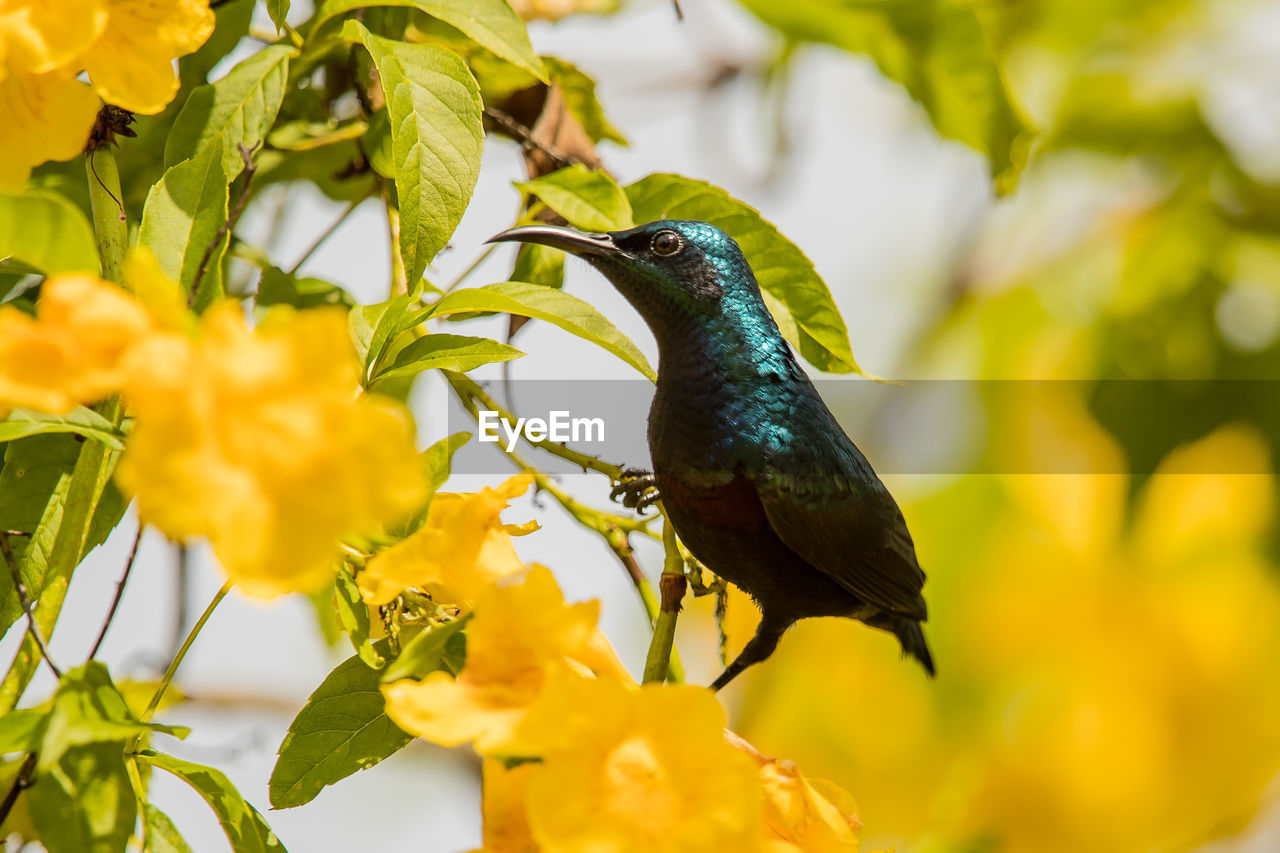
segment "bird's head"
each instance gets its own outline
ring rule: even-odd
[[[673,312],[688,315],[719,315],[727,302],[740,307],[760,303],[758,286],[737,243],[720,229],[705,222],[680,220],[657,220],[628,230],[603,233],[586,233],[563,227],[538,225],[513,228],[491,238],[489,242],[509,241],[542,244],[569,252],[585,259],[605,275],[654,327]]]

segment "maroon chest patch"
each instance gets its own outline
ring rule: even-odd
[[[723,485],[704,486],[692,485],[677,477],[658,474],[659,484],[664,504],[677,510],[681,514],[694,516],[703,524],[735,526],[740,525],[766,525],[767,521],[764,510],[753,483],[739,474]]]

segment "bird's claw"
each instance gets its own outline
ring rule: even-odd
[[[615,501],[620,498],[623,505],[643,514],[644,510],[661,499],[655,474],[639,469],[625,469],[621,473],[617,483],[611,491],[610,498]]]

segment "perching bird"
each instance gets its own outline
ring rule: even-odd
[[[654,474],[634,477],[620,486],[630,507],[660,499],[677,534],[694,556],[714,572],[750,594],[763,614],[754,637],[712,685],[717,691],[748,667],[771,656],[785,630],[802,617],[846,616],[893,633],[931,676],[935,669],[919,623],[927,618],[921,590],[925,579],[899,507],[859,450],[844,433],[797,362],[764,302],[754,275],[737,243],[718,228],[704,222],[659,220],[625,231],[595,234],[542,225],[514,228],[490,239],[544,244],[583,257],[610,280],[645,320],[658,341],[659,364],[648,432]]]

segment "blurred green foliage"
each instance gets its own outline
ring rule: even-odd
[[[1259,141],[1277,143],[1275,3],[1015,0],[950,4],[906,2],[744,3],[788,39],[821,42],[866,55],[916,99],[939,132],[987,154],[998,193],[971,251],[949,271],[938,320],[927,327],[897,375],[936,375],[939,364],[984,379],[1069,380],[1053,406],[1028,410],[1012,395],[973,395],[985,421],[986,455],[1023,474],[893,483],[901,495],[920,487],[905,509],[925,567],[939,681],[929,685],[882,640],[840,623],[801,624],[771,664],[748,675],[738,722],[744,736],[858,792],[870,844],[892,841],[918,851],[1080,851],[1188,850],[1243,829],[1259,808],[1276,809],[1266,792],[1280,771],[1280,574],[1277,570],[1274,460],[1280,452],[1280,411],[1268,384],[1280,374],[1280,169]],[[961,94],[928,80],[929,57],[975,55],[975,30],[991,71],[970,74]],[[745,640],[755,613],[743,602],[730,609],[734,635]],[[909,74],[894,66],[891,50],[910,57]],[[928,29],[902,23],[914,12],[927,16]],[[1064,465],[1076,474],[1042,473]]]

